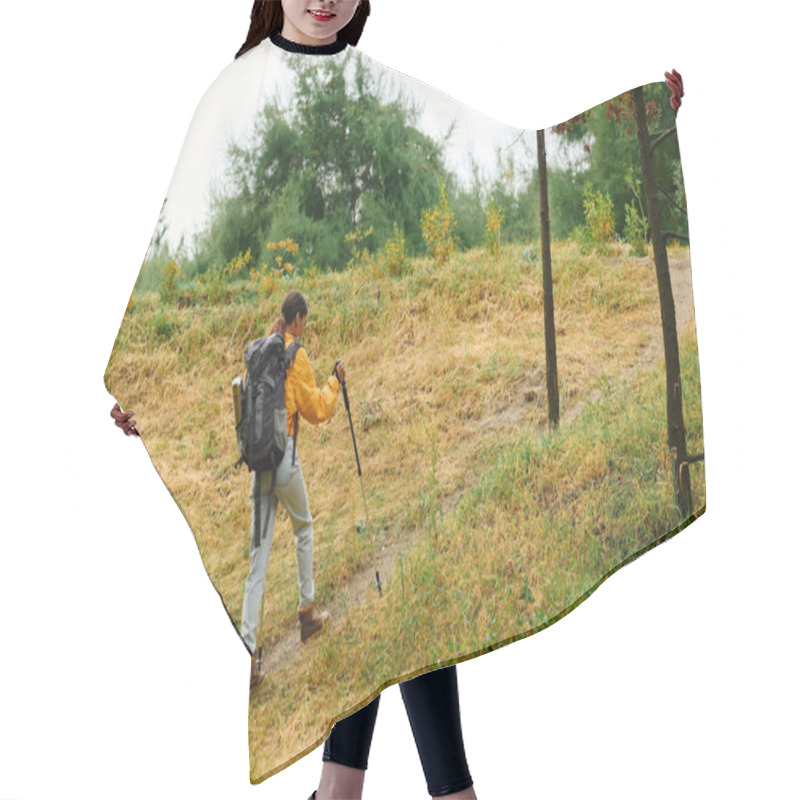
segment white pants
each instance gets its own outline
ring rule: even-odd
[[[299,601],[301,607],[314,601],[313,564],[313,528],[307,493],[298,455],[293,466],[294,440],[289,438],[284,456],[277,468],[275,489],[270,509],[267,503],[271,481],[271,470],[259,474],[261,486],[257,486],[257,476],[254,472],[250,495],[251,515],[251,544],[255,527],[255,502],[260,502],[260,521],[262,532],[260,546],[250,551],[250,570],[246,580],[243,605],[241,634],[251,653],[255,651],[261,599],[264,592],[266,575],[279,499],[289,514],[294,530],[298,575]]]

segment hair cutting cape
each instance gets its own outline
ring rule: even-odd
[[[350,415],[339,397],[326,421],[301,419],[297,445],[313,521],[313,570],[316,606],[332,612],[328,626],[301,645],[298,615],[298,563],[291,519],[280,505],[267,569],[261,637],[264,679],[249,695],[250,780],[257,784],[322,744],[335,721],[359,709],[389,685],[476,656],[540,631],[576,607],[616,570],[681,530],[706,510],[701,405],[692,291],[686,198],[670,91],[661,80],[623,93],[544,131],[544,152],[537,150],[537,131],[509,127],[350,47],[292,51],[273,36],[225,67],[201,99],[193,118],[107,366],[105,385],[125,410],[135,411],[142,442],[190,527],[213,585],[238,633],[250,560],[251,476],[238,460],[230,382],[244,371],[244,347],[269,331],[289,290],[302,291],[310,309],[302,340],[317,387],[326,383],[337,359],[345,359]]]

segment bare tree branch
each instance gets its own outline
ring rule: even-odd
[[[664,195],[672,206],[676,208],[680,211],[686,216],[688,216],[687,210],[678,204],[669,194],[664,188],[657,184],[657,189]]]
[[[685,241],[687,244],[690,243],[689,237],[675,232],[665,230],[663,233],[664,238],[669,237],[683,241]]]
[[[673,125],[672,127],[659,132],[654,132],[650,134],[652,140],[650,144],[651,152],[661,143],[674,133],[676,133],[676,126]]]

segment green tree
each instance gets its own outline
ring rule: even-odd
[[[626,223],[626,206],[636,202],[635,194],[625,177],[629,168],[641,171],[641,158],[637,140],[632,90],[594,107],[563,123],[553,126],[553,131],[560,136],[564,144],[581,145],[583,152],[583,168],[580,175],[574,175],[583,194],[586,183],[590,181],[598,192],[609,197],[613,205],[615,231],[623,231]],[[680,213],[683,185],[677,141],[675,137],[667,137],[662,144],[661,156],[654,166],[654,177],[659,193],[659,206],[663,217],[670,220],[673,230],[665,233],[676,238],[689,241],[685,215]],[[675,115],[669,103],[671,92],[663,82],[642,88],[647,124],[660,124],[666,128],[674,124]],[[557,216],[567,216],[557,200],[553,203]]]
[[[419,210],[437,203],[439,175],[444,173],[443,146],[414,127],[422,111],[401,96],[389,97],[383,86],[383,74],[374,74],[359,55],[352,51],[338,63],[331,59],[320,65],[301,58],[289,60],[295,82],[291,109],[282,109],[275,100],[268,103],[259,114],[248,144],[230,146],[226,186],[213,194],[211,219],[198,240],[196,269],[202,271],[251,247],[256,263],[269,260],[264,250],[266,242],[292,237],[300,246],[296,261],[300,271],[314,261],[324,268],[343,269],[352,255],[346,236],[355,229],[372,229],[371,252],[377,251],[393,234],[396,221],[412,256],[426,251],[419,225]]]
[[[689,464],[704,456],[691,456],[687,453],[686,430],[684,421],[679,348],[675,310],[666,244],[662,229],[656,179],[657,161],[654,157],[655,148],[663,145],[676,130],[675,125],[652,134],[649,130],[642,88],[638,87],[633,92],[634,117],[640,154],[642,179],[648,210],[657,284],[659,295],[665,358],[667,429],[669,447],[674,459],[674,482],[677,503],[684,513],[689,513],[693,506]]]

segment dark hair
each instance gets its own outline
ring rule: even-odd
[[[266,38],[276,32],[280,33],[283,28],[284,19],[283,10],[280,0],[255,0],[251,12],[251,18],[250,27],[245,41],[236,54],[235,59],[254,47]],[[338,32],[337,40],[344,39],[351,45],[357,45],[366,21],[370,13],[370,5],[369,0],[361,0],[352,19]]]
[[[302,317],[308,316],[308,304],[303,294],[297,290],[292,290],[286,296],[281,307],[281,314],[275,322],[270,330],[269,335],[276,332],[284,334],[287,328],[295,319],[298,314]]]

